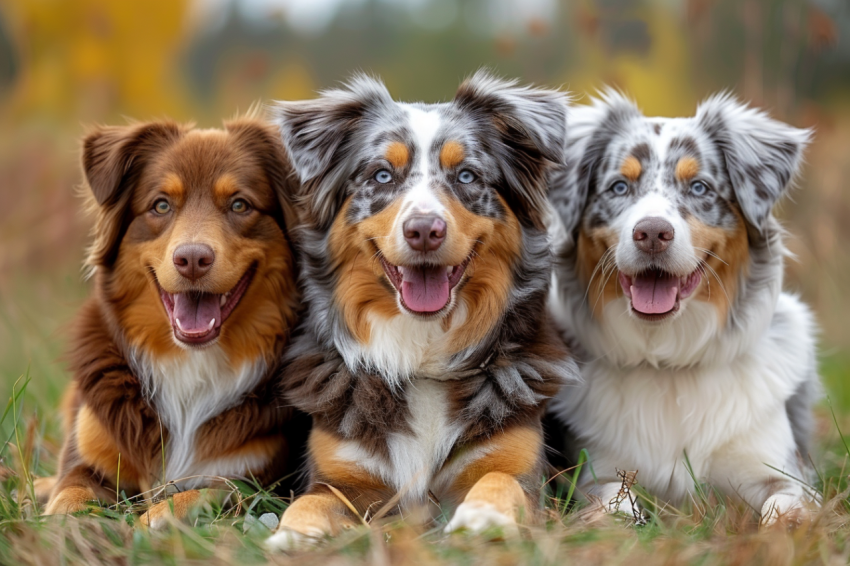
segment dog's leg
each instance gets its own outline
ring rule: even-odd
[[[480,479],[467,494],[446,527],[446,532],[452,532],[464,529],[474,533],[482,533],[490,529],[498,528],[507,536],[516,536],[518,532],[518,524],[531,509],[530,500],[515,477],[501,472],[490,472]]]
[[[87,509],[89,503],[98,500],[114,501],[114,493],[111,498],[108,493],[96,479],[96,475],[90,468],[83,466],[78,466],[62,474],[60,479],[56,483],[44,512],[46,515],[71,514]]]
[[[45,506],[49,501],[58,480],[57,476],[51,476],[47,477],[39,478],[33,480],[33,489],[36,500],[39,506]]]
[[[491,528],[500,528],[506,536],[518,534],[518,523],[531,521],[537,516],[537,508],[523,485],[531,485],[539,475],[542,459],[542,433],[538,428],[526,427],[514,427],[494,437],[489,441],[480,446],[484,455],[470,460],[461,466],[452,486],[450,499],[463,499],[446,528],[447,533],[463,529],[475,533],[481,533]]]
[[[273,550],[288,551],[314,543],[326,536],[335,536],[343,529],[356,525],[346,505],[335,495],[328,491],[322,490],[299,497],[287,508],[282,517],[276,533],[266,541],[266,545]]]
[[[787,417],[784,411],[768,419],[755,430],[750,430],[730,442],[712,458],[711,483],[734,497],[740,498],[761,514],[760,527],[769,527],[777,523],[787,526],[796,526],[811,519],[818,504],[800,481],[806,481],[806,473],[796,454],[796,443]]]
[[[193,509],[208,501],[223,503],[232,492],[219,489],[206,489],[204,490],[191,490],[177,493],[165,500],[155,504],[140,517],[141,524],[154,530],[159,530],[168,525],[171,517],[177,520],[185,520]]]

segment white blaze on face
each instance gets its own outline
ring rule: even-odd
[[[654,191],[644,196],[622,214],[613,225],[619,234],[619,242],[616,253],[617,264],[620,269],[630,274],[634,274],[645,266],[646,254],[636,247],[633,238],[633,234],[635,227],[641,220],[652,217],[661,218],[670,223],[674,229],[674,237],[673,241],[665,254],[668,265],[675,266],[681,266],[688,271],[693,269],[694,253],[690,243],[690,228],[688,224],[678,211],[673,201],[664,194],[665,188],[658,191]]]
[[[415,161],[411,166],[411,173],[419,176],[416,184],[406,193],[399,218],[403,221],[410,216],[416,214],[433,214],[442,216],[445,208],[432,188],[432,179],[430,174],[428,161],[435,138],[441,124],[441,117],[437,111],[425,111],[412,107],[407,107],[410,128],[414,137],[414,151]]]

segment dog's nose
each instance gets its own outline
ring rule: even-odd
[[[404,236],[410,247],[414,250],[424,252],[437,250],[445,240],[447,229],[446,221],[436,216],[413,216],[404,222],[403,227]]]
[[[649,217],[643,219],[636,224],[633,231],[633,239],[636,246],[641,251],[652,254],[662,252],[667,249],[674,238],[674,227],[666,220],[659,217]]]
[[[215,254],[213,250],[209,245],[193,243],[194,244],[183,244],[177,247],[173,255],[173,262],[178,272],[184,277],[193,281],[197,280],[208,272],[214,263],[215,258]]]

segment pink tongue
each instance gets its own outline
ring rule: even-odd
[[[668,312],[674,308],[678,292],[679,278],[656,271],[633,277],[631,291],[632,306],[638,311],[645,314],[658,314]]]
[[[449,282],[446,267],[403,267],[403,280],[401,286],[401,292],[404,303],[409,309],[418,312],[435,312],[440,310],[448,303],[450,295]]]
[[[180,321],[180,329],[185,333],[195,334],[210,330],[210,321],[215,319],[215,326],[219,326],[221,322],[220,294],[200,293],[179,293],[173,295],[174,306],[172,316]]]

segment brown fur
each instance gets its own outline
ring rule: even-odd
[[[741,215],[737,213],[738,220],[736,228],[732,231],[716,227],[706,226],[693,217],[689,219],[692,244],[702,249],[709,250],[712,254],[705,254],[702,282],[694,295],[695,300],[708,302],[714,306],[721,322],[725,323],[737,293],[739,280],[742,275],[746,275],[746,270],[749,263],[749,244],[745,222]]]
[[[579,232],[577,247],[577,263],[579,276],[588,288],[587,299],[592,308],[593,316],[600,317],[605,306],[608,302],[617,298],[621,294],[617,271],[612,258],[604,270],[600,263],[607,250],[614,248],[618,242],[617,234],[609,228],[603,228],[589,229],[583,226]]]
[[[621,166],[620,173],[626,178],[631,181],[636,181],[640,176],[642,172],[642,166],[639,160],[633,156],[626,157]]]
[[[450,169],[460,164],[465,157],[465,152],[463,147],[459,142],[452,140],[445,142],[440,153],[440,162],[443,168]]]
[[[397,141],[393,141],[387,148],[385,155],[385,159],[396,169],[400,169],[406,166],[409,161],[409,151],[406,145]]]
[[[699,172],[699,163],[694,157],[687,156],[680,159],[676,166],[675,173],[677,180],[684,182],[689,181],[695,177]]]
[[[138,356],[158,361],[185,358],[187,352],[175,343],[157,285],[172,293],[198,289],[219,294],[230,290],[251,267],[257,270],[248,289],[221,329],[218,344],[234,367],[262,359],[270,367],[265,379],[238,404],[210,419],[194,434],[198,462],[249,453],[267,462],[261,469],[244,470],[262,482],[274,481],[294,471],[307,423],[277,396],[276,365],[294,323],[298,299],[295,283],[296,273],[286,229],[294,217],[289,200],[289,170],[275,130],[258,120],[247,118],[226,122],[224,130],[199,131],[167,122],[95,129],[84,141],[83,167],[97,214],[94,242],[87,261],[94,270],[94,293],[78,314],[69,360],[74,377],[64,403],[68,428],[58,478],[47,512],[68,512],[95,498],[113,502],[118,488],[130,496],[147,490],[162,479],[162,443],[170,437],[129,362],[129,348]],[[206,243],[216,251],[215,267],[194,286],[176,272],[172,259],[176,246],[189,241]],[[229,203],[236,191],[252,205],[244,215],[229,212]],[[175,209],[165,216],[150,212],[155,200],[166,194]]]

